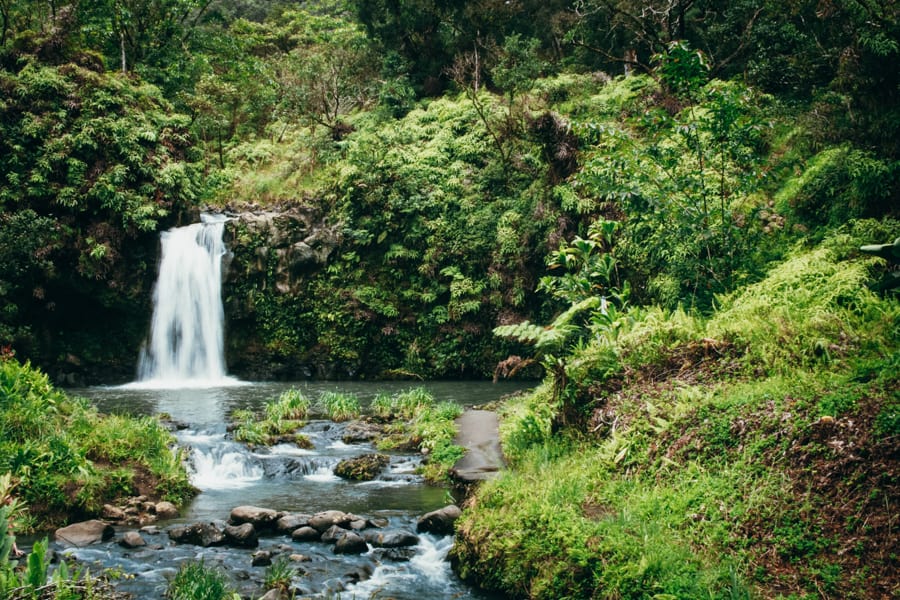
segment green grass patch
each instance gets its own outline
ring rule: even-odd
[[[463,577],[517,598],[725,598],[829,596],[855,598],[876,597],[884,591],[895,555],[884,549],[894,542],[882,497],[898,492],[893,469],[898,424],[897,377],[899,304],[872,293],[867,286],[875,261],[854,255],[863,228],[856,224],[811,249],[799,248],[761,280],[720,299],[719,309],[707,318],[679,310],[631,309],[613,332],[605,331],[565,355],[564,369],[529,395],[507,401],[501,409],[501,441],[513,467],[497,480],[483,484],[459,523],[454,554]],[[575,397],[581,404],[583,420],[567,426],[559,421],[560,410]],[[613,356],[617,369],[600,368]]]
[[[169,600],[229,600],[237,595],[228,582],[227,578],[223,572],[217,568],[208,566],[202,560],[198,562],[192,561],[183,563],[179,570],[172,579],[167,587],[166,596]]]
[[[7,358],[0,361],[0,473],[9,473],[15,486],[15,493],[29,508],[31,515],[26,528],[47,526],[65,521],[70,515],[95,515],[103,504],[138,492],[136,481],[139,477],[157,496],[181,504],[196,492],[190,484],[174,438],[155,418],[101,415],[84,400],[70,397],[50,385],[47,376],[28,365]]]
[[[371,403],[369,409],[373,416],[382,420],[388,420],[387,435],[377,443],[378,450],[388,450],[398,448],[414,448],[428,454],[428,459],[422,467],[422,472],[429,481],[437,483],[447,480],[449,470],[464,453],[464,449],[453,443],[456,433],[455,419],[462,414],[463,408],[456,403],[447,401],[436,403],[434,397],[425,388],[413,388],[393,395],[380,394]]]
[[[267,446],[283,442],[294,443],[303,448],[311,448],[311,442],[308,437],[297,431],[306,425],[306,419],[312,406],[312,402],[294,387],[280,394],[279,398],[266,404],[261,414],[245,409],[236,410],[231,413],[234,440],[251,445],[260,445]]]
[[[329,419],[336,422],[341,422],[350,420],[358,417],[361,413],[360,403],[358,397],[353,394],[338,392],[324,392],[320,397],[318,401],[318,409]]]

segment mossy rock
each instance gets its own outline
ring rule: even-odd
[[[361,481],[369,481],[375,479],[385,467],[389,464],[390,460],[388,455],[374,453],[343,460],[334,468],[334,474],[340,477],[347,479]]]

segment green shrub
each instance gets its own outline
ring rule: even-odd
[[[814,156],[799,176],[786,182],[775,198],[782,210],[792,212],[800,222],[808,226],[819,227],[825,225],[836,228],[853,219],[865,217],[880,217],[890,212],[897,188],[897,166],[869,153],[846,145],[829,148]]]

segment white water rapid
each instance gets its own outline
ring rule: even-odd
[[[224,356],[224,312],[221,298],[222,260],[226,250],[222,237],[226,217],[219,215],[202,215],[200,223],[172,229],[161,234],[161,257],[158,277],[153,298],[154,306],[149,340],[141,349],[136,387],[156,388],[200,387],[234,385],[238,380],[227,377]]]

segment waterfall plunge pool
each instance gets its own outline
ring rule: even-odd
[[[160,530],[175,524],[226,520],[233,506],[252,505],[302,514],[334,509],[389,521],[388,529],[414,531],[418,516],[452,502],[448,489],[428,485],[414,472],[422,457],[415,454],[391,453],[391,462],[381,477],[371,482],[349,482],[334,476],[331,469],[342,459],[374,451],[370,444],[346,444],[341,439],[344,425],[313,418],[304,430],[315,446],[308,451],[287,444],[253,451],[231,440],[225,429],[231,413],[238,409],[258,410],[289,388],[299,389],[314,402],[325,390],[356,394],[364,408],[380,393],[394,394],[416,386],[426,388],[437,401],[452,401],[468,406],[489,402],[524,388],[522,383],[452,382],[270,382],[216,387],[153,389],[143,386],[97,387],[70,390],[73,394],[87,398],[103,412],[136,415],[167,414],[187,427],[175,434],[181,445],[190,449],[189,467],[194,485],[202,490],[189,506],[183,507],[180,518],[158,523]],[[61,551],[93,566],[116,568],[129,576],[117,583],[117,588],[140,598],[163,598],[169,579],[185,560],[200,560],[222,567],[242,595],[258,598],[266,568],[251,566],[253,552],[270,548],[308,556],[311,561],[298,564],[294,584],[298,598],[343,598],[474,599],[487,597],[465,586],[451,571],[446,558],[453,537],[422,534],[411,556],[396,561],[373,549],[359,556],[337,555],[322,542],[297,543],[282,535],[261,535],[259,549],[173,545],[165,534],[147,535],[148,549],[126,550],[113,541],[91,547]]]

